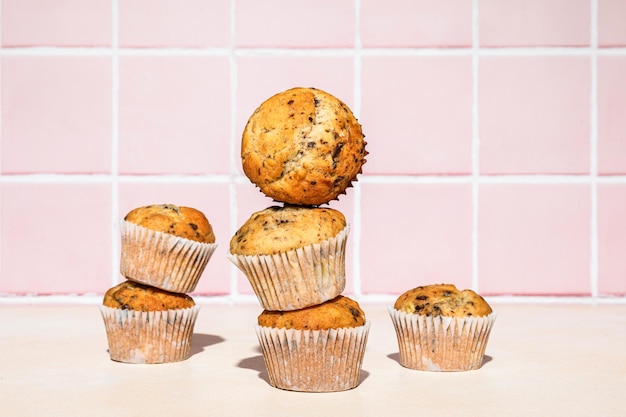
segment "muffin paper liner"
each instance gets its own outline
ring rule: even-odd
[[[175,362],[186,360],[190,356],[191,340],[195,323],[200,307],[196,306],[184,309],[145,312],[115,308],[100,305],[100,310],[104,321],[108,341],[110,358],[114,361],[137,364],[153,364]]]
[[[399,349],[400,365],[412,369],[428,371],[467,371],[477,369],[481,367],[490,332],[496,318],[495,312],[483,317],[458,317],[428,316],[416,314],[408,314],[389,306],[388,310],[396,332]]]
[[[121,249],[120,272],[128,279],[168,291],[179,293],[189,293],[194,290],[209,260],[217,247],[217,243],[209,243],[199,242],[156,231],[151,230],[128,221],[122,220],[120,224],[121,240]]]
[[[367,321],[363,326],[352,328],[344,328],[321,330],[302,330],[266,327],[254,325],[259,340],[269,378],[270,385],[276,388],[293,391],[308,392],[334,392],[347,390],[358,387],[367,339],[371,323]]]
[[[345,288],[345,255],[347,238],[350,228],[348,224],[337,236],[321,242],[300,248],[272,255],[235,255],[229,252],[227,258],[240,269],[248,279],[263,309],[284,311],[295,310],[319,304],[334,298],[342,293]]]

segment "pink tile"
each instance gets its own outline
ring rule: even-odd
[[[590,189],[588,184],[485,184],[480,187],[479,196],[478,253],[479,288],[483,294],[550,295],[588,295],[590,291]]]
[[[134,208],[152,204],[160,204],[167,203],[196,208],[203,212],[212,225],[218,246],[207,266],[193,294],[212,295],[230,293],[230,263],[226,257],[230,236],[230,215],[231,211],[228,184],[178,183],[156,183],[134,182],[119,183],[119,218],[115,220],[117,228],[120,221],[128,212]],[[119,271],[119,252],[116,256],[117,261],[115,268]],[[124,278],[120,274],[120,280]]]
[[[472,197],[470,184],[370,184],[362,184],[362,203],[361,212],[362,224],[360,256],[363,294],[398,294],[416,286],[442,282],[451,283],[464,288],[470,288],[472,283]]]
[[[480,0],[479,5],[479,29],[480,45],[493,47],[508,46],[587,46],[590,42],[590,0]]]
[[[61,184],[5,183],[0,186],[1,198],[1,257],[0,292],[23,294],[27,293],[44,294],[88,293],[101,292],[110,285],[112,273],[111,264],[111,192],[109,184]]]
[[[119,119],[119,169],[121,173],[139,174],[162,173],[198,174],[211,173],[225,173],[229,171],[230,117],[229,68],[227,58],[215,57],[182,57],[122,56],[120,60]]]
[[[58,172],[63,173],[99,173],[110,172],[111,164],[112,112],[111,85],[111,59],[107,57],[4,56],[2,62],[2,172],[8,173]]]
[[[598,173],[603,174],[626,174],[626,76],[626,56],[599,56],[598,61],[598,147]]]
[[[236,37],[236,43],[238,47],[295,47],[299,48],[320,47],[350,47],[354,46],[355,26],[355,20],[354,1],[341,1],[325,0],[298,2],[286,0],[272,0],[261,2],[253,0],[238,0],[235,5]]]
[[[626,184],[598,184],[598,290],[601,295],[626,295],[626,216]]]
[[[224,47],[230,44],[230,0],[222,0],[207,2],[203,0],[125,0],[119,2],[119,40],[120,46],[127,47]]]
[[[459,174],[471,172],[472,130],[472,65],[470,57],[364,57],[362,64],[362,105],[361,118],[370,154],[363,171],[368,174]]]
[[[626,0],[597,0],[598,14],[598,45],[603,47],[626,46],[626,24],[624,23],[626,18]]]
[[[375,0],[362,0],[361,5],[360,19],[361,40],[363,47],[447,47],[468,46],[472,45],[472,2],[464,0],[453,0],[434,2],[426,0],[394,0],[382,2]]]
[[[51,1],[31,0],[2,0],[2,45],[19,47],[26,46],[110,46],[112,38],[112,0],[94,0],[90,1],[78,0]]]
[[[354,67],[354,62],[352,58],[322,57],[283,57],[239,57],[237,63],[237,104],[236,155],[240,156],[241,134],[250,116],[261,103],[273,95],[293,87],[315,87],[334,95],[354,110]],[[237,167],[243,175],[240,160],[237,160]]]
[[[583,174],[589,172],[590,112],[590,63],[588,57],[485,57],[480,60],[479,87],[480,171],[485,174]]]

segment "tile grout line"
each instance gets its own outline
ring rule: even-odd
[[[112,268],[111,273],[111,285],[113,286],[117,284],[119,277],[118,254],[120,253],[119,210],[119,144],[119,58],[117,51],[119,44],[119,0],[112,0],[112,7],[112,89],[111,93],[112,105],[112,124],[111,169],[111,225],[112,241],[111,264]]]
[[[362,230],[361,225],[361,200],[362,196],[360,182],[356,181],[353,186],[354,196],[353,221],[351,227],[352,231],[353,247],[352,253],[353,263],[353,275],[352,279],[353,287],[353,292],[358,296],[362,295],[363,291],[362,285],[360,261],[361,235]],[[361,47],[360,24],[361,0],[354,0],[355,31],[354,36],[354,79],[353,83],[354,97],[354,113],[360,118],[362,106],[362,98]]]
[[[230,97],[231,101],[230,106],[230,169],[229,184],[230,227],[229,228],[232,237],[238,228],[238,218],[239,208],[237,202],[237,187],[236,179],[238,174],[237,163],[238,159],[235,151],[236,147],[237,129],[236,123],[237,119],[237,70],[236,47],[236,0],[231,0],[229,4],[230,34],[229,55]],[[229,296],[234,299],[239,295],[238,280],[238,269],[231,263],[229,266]],[[226,241],[228,245],[230,237]]]
[[[479,238],[478,234],[479,212],[479,182],[480,174],[479,167],[480,153],[479,120],[479,104],[478,100],[479,80],[478,74],[479,72],[479,27],[478,23],[479,9],[479,5],[478,0],[473,0],[472,5],[472,156],[471,154],[472,168],[471,182],[472,190],[472,261],[471,286],[473,290],[479,292],[479,259],[478,246]]]
[[[597,185],[598,169],[598,155],[597,151],[598,143],[598,69],[597,60],[598,38],[598,0],[591,0],[590,45],[591,45],[590,60],[590,75],[591,79],[590,92],[590,191],[591,195],[590,220],[590,284],[592,297],[597,298],[599,294],[598,257],[598,189]]]

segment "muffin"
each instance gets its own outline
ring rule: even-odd
[[[433,284],[435,285],[420,286],[407,291],[398,297],[393,307],[388,308],[395,329],[399,347],[401,365],[412,369],[432,371],[466,371],[481,368],[490,332],[496,316],[489,304],[478,294],[471,290],[459,290],[452,284]]]
[[[125,281],[111,288],[106,292],[100,309],[106,329],[110,358],[117,362],[151,364],[175,362],[185,360],[190,356],[192,334],[199,308],[189,295],[169,292],[153,287],[131,281]]]
[[[128,279],[173,292],[188,293],[194,290],[208,262],[217,246],[212,227],[204,214],[197,209],[169,204],[160,204],[138,207],[129,212],[120,223],[121,239],[121,253],[120,272]]]
[[[245,275],[251,284],[263,308],[269,310],[295,310],[322,303],[339,295],[345,289],[345,250],[349,227],[343,214],[336,210],[328,208],[287,205],[283,207],[273,206],[254,213],[239,229],[231,239],[228,257]]]
[[[244,173],[263,193],[277,201],[299,205],[319,205],[334,200],[348,188],[361,172],[367,154],[361,126],[347,105],[332,95],[318,89],[298,87],[290,89],[272,96],[261,104],[249,118],[242,135],[241,157]]]
[[[298,310],[285,312],[264,310],[259,316],[255,327],[268,373],[270,384],[274,387],[285,390],[307,392],[332,392],[348,390],[358,386],[370,324],[358,303],[350,298],[341,295],[321,304]]]

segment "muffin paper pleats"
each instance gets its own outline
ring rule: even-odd
[[[366,343],[371,323],[367,321],[365,325],[358,327],[321,330],[303,330],[254,326],[261,346],[270,383],[273,387],[286,390],[308,392],[332,392],[348,390],[354,388],[359,384]]]
[[[106,329],[110,356],[112,360],[125,363],[144,364],[152,364],[174,362],[186,360],[190,356],[191,342],[194,327],[200,307],[196,306],[185,309],[143,312],[99,306]]]
[[[120,223],[121,239],[121,248],[120,273],[129,279],[159,288],[168,291],[180,293],[188,293],[194,290],[209,260],[217,247],[217,243],[203,243],[148,229],[121,219]]]
[[[400,364],[405,367],[418,370],[431,371],[466,371],[481,368],[490,332],[496,318],[495,312],[483,317],[451,317],[410,314],[389,307],[388,310],[396,332],[398,343]]]
[[[271,255],[236,255],[228,253],[229,260],[239,268],[248,279],[260,303],[264,309],[285,311],[299,309],[323,303],[341,294],[345,287],[345,259],[346,243],[350,228],[348,224],[338,235],[325,241],[293,250]]]

